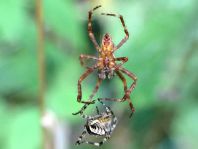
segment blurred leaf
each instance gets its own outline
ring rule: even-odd
[[[26,28],[26,24],[27,16],[24,10],[25,4],[25,0],[16,0],[18,1],[12,0],[8,0],[10,1],[1,1],[0,4],[0,14],[2,14],[4,15],[1,15],[0,24],[0,37],[5,40],[12,41],[20,39],[21,34],[20,33]]]
[[[198,121],[197,116],[198,114],[197,103],[190,103],[189,105],[185,104],[180,110],[178,114],[172,127],[173,135],[179,146],[183,146],[186,148],[196,149],[196,148],[198,145],[197,139],[198,137],[198,126],[197,128]]]
[[[65,38],[65,42],[70,42],[72,43],[68,43],[73,45],[77,48],[82,48],[85,43],[85,41],[82,34],[82,25],[80,25],[80,23],[77,17],[78,10],[74,7],[74,1],[68,0],[67,1],[61,0],[52,1],[50,0],[45,0],[44,7],[44,11],[45,21],[48,27],[51,29],[60,36],[64,37]]]
[[[1,93],[6,93],[10,91],[13,91],[25,89],[27,86],[29,91],[35,91],[36,85],[38,84],[35,84],[36,80],[37,80],[36,69],[35,57],[32,57],[35,55],[31,55],[30,51],[24,50],[19,50],[15,55],[7,57],[1,57],[0,62],[0,68],[1,72],[0,75],[0,79],[1,83],[0,90]]]
[[[32,149],[39,148],[41,144],[41,136],[40,123],[39,114],[37,110],[32,108],[28,108],[30,109],[26,109],[22,110],[15,115],[11,123],[10,127],[7,131],[7,132],[9,135],[7,142],[7,148],[5,149]]]

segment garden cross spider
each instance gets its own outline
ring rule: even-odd
[[[91,144],[96,146],[100,146],[106,142],[111,136],[111,135],[117,124],[117,119],[112,110],[101,101],[98,98],[98,100],[105,108],[105,112],[98,113],[100,112],[96,106],[97,114],[98,115],[92,116],[88,116],[83,114],[84,110],[86,109],[89,104],[90,103],[87,103],[82,107],[80,111],[76,113],[73,113],[73,115],[77,115],[79,112],[83,119],[84,118],[88,120],[87,121],[84,127],[84,129],[81,136],[79,136],[77,142],[76,140],[76,145],[79,145],[83,143]],[[85,136],[87,132],[89,135],[105,137],[99,142],[93,142],[82,140]]]
[[[122,67],[123,64],[128,61],[128,57],[121,57],[115,58],[113,54],[116,50],[117,50],[126,42],[129,37],[129,34],[126,28],[122,15],[118,15],[110,13],[101,13],[101,15],[105,15],[109,16],[118,17],[120,20],[124,29],[125,35],[125,37],[121,40],[117,46],[114,46],[114,44],[109,34],[107,32],[103,37],[101,46],[99,46],[96,40],[92,30],[92,23],[91,23],[93,11],[101,7],[101,5],[99,5],[94,8],[88,12],[88,32],[89,36],[95,47],[99,53],[99,56],[97,57],[91,55],[87,55],[81,54],[79,58],[82,66],[84,66],[84,60],[87,59],[92,59],[97,61],[96,64],[91,67],[86,67],[87,69],[80,77],[78,81],[78,92],[77,101],[83,103],[93,103],[92,99],[96,93],[102,81],[106,78],[112,78],[116,73],[121,80],[122,80],[124,87],[124,91],[125,93],[123,97],[119,99],[115,98],[101,98],[104,100],[118,101],[121,102],[128,100],[132,113],[134,112],[134,108],[132,103],[130,100],[130,95],[136,86],[137,78],[133,73]],[[93,91],[88,100],[89,101],[81,101],[82,97],[81,84],[84,79],[94,71],[94,70],[98,70],[98,79],[95,87]],[[128,76],[133,79],[133,82],[129,88],[127,90],[127,83],[125,78],[122,73],[126,74]],[[122,61],[118,64],[116,64],[116,61]]]

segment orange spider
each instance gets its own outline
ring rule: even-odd
[[[109,34],[107,32],[103,37],[101,46],[99,46],[92,31],[92,23],[91,23],[93,11],[101,7],[101,5],[99,5],[94,8],[88,12],[88,32],[89,36],[95,47],[99,53],[99,56],[97,57],[91,55],[87,55],[81,54],[79,58],[82,66],[84,65],[84,59],[91,59],[96,60],[96,64],[91,67],[87,67],[87,69],[80,77],[78,81],[78,92],[77,101],[83,103],[93,103],[92,99],[96,93],[102,81],[106,78],[111,79],[116,73],[118,76],[122,81],[124,86],[124,90],[125,94],[124,94],[123,98],[101,98],[102,100],[106,100],[117,101],[122,102],[128,100],[132,113],[134,112],[134,108],[132,103],[130,99],[130,95],[133,90],[136,86],[137,78],[133,73],[122,67],[123,64],[128,61],[128,57],[119,57],[117,58],[112,54],[117,50],[128,40],[129,36],[129,34],[126,28],[122,15],[118,15],[109,13],[101,13],[101,15],[105,15],[109,16],[118,17],[120,20],[124,29],[125,35],[125,36],[120,42],[117,46],[115,46]],[[84,79],[94,71],[95,70],[99,71],[98,72],[98,80],[96,85],[93,91],[88,100],[89,101],[82,101],[82,97],[81,84]],[[127,75],[134,80],[133,81],[133,82],[129,88],[127,90],[127,85],[126,80],[122,73],[126,74]],[[121,63],[117,64],[116,65],[116,61],[121,61]]]

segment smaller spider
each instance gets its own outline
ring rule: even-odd
[[[101,101],[98,98],[98,100],[105,108],[105,112],[103,112],[99,113],[99,111],[98,107],[96,107],[97,113],[97,115],[93,116],[88,116],[83,114],[84,110],[86,109],[89,104],[90,103],[87,103],[83,106],[79,112],[73,113],[73,115],[76,115],[80,113],[80,116],[81,114],[82,118],[87,119],[85,126],[84,124],[84,129],[81,136],[79,136],[77,142],[76,140],[76,145],[79,145],[83,143],[91,144],[95,146],[100,146],[104,144],[111,136],[111,135],[117,124],[117,119],[112,110]],[[93,136],[98,136],[105,137],[99,142],[92,142],[84,140],[81,140],[85,137],[86,133]]]

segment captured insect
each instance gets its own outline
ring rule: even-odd
[[[93,103],[92,99],[96,93],[102,81],[106,78],[111,78],[116,74],[121,80],[124,86],[124,90],[125,94],[122,98],[101,98],[104,100],[108,100],[122,102],[128,100],[132,113],[134,112],[134,108],[132,103],[130,99],[130,95],[136,86],[137,78],[133,73],[122,67],[123,64],[128,61],[128,57],[118,57],[116,58],[113,53],[117,50],[128,40],[129,36],[128,30],[127,29],[123,18],[122,15],[118,15],[110,13],[101,13],[101,15],[105,15],[114,17],[118,17],[120,20],[124,29],[125,37],[116,45],[115,46],[113,42],[111,36],[107,33],[103,36],[101,45],[99,47],[99,45],[96,40],[94,34],[92,30],[92,15],[95,10],[101,7],[101,5],[99,5],[94,8],[88,12],[88,32],[90,39],[93,43],[99,54],[98,58],[97,56],[87,55],[81,54],[79,58],[82,66],[84,66],[84,60],[87,59],[91,59],[96,61],[96,65],[95,63],[92,67],[86,67],[87,70],[81,75],[78,81],[78,90],[77,101],[83,103]],[[95,87],[93,91],[88,100],[89,101],[83,101],[82,99],[82,95],[81,84],[84,79],[94,71],[95,70],[99,71],[98,72],[98,79]],[[127,83],[125,77],[122,75],[125,74],[130,77],[133,81],[133,82],[129,88],[127,90]],[[120,61],[119,65],[118,63],[117,65],[116,61]]]
[[[117,119],[112,110],[107,106],[99,99],[98,100],[105,108],[105,112],[102,112],[100,113],[98,108],[96,106],[97,114],[97,115],[92,116],[84,115],[83,113],[89,104],[90,103],[87,103],[83,106],[79,112],[75,113],[72,114],[75,115],[76,115],[80,113],[81,117],[87,120],[83,131],[81,136],[79,136],[77,142],[76,140],[76,145],[79,145],[83,143],[91,144],[95,146],[100,146],[104,144],[111,136],[111,135],[117,124]],[[99,136],[104,137],[102,141],[98,142],[94,142],[83,140],[83,139],[87,133],[92,136]]]

